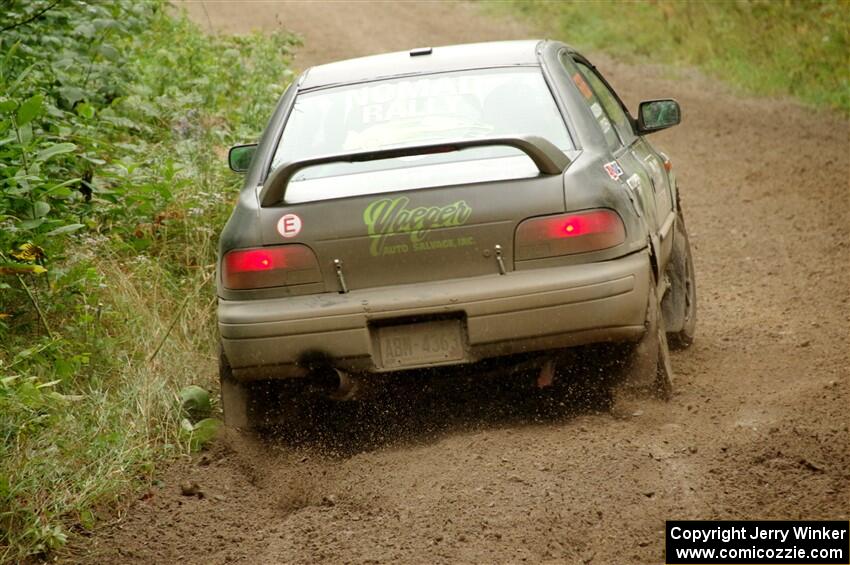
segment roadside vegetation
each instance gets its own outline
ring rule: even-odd
[[[523,15],[546,32],[577,47],[601,50],[623,59],[697,67],[711,75],[755,93],[773,95],[791,95],[813,106],[835,108],[847,115],[850,111],[850,3],[844,0],[784,1],[764,0],[706,1],[655,0],[635,2],[615,2],[611,0],[588,2],[555,2],[543,0],[508,0],[492,3],[495,9]]]
[[[215,346],[213,275],[216,239],[238,191],[239,179],[225,169],[226,146],[257,137],[291,74],[287,66],[291,36],[216,37],[207,35],[160,3],[129,0],[98,1],[4,0],[0,10],[0,562],[15,562],[57,550],[70,536],[91,529],[103,515],[99,512],[150,480],[158,461],[196,449],[216,428],[204,390],[214,386]]]

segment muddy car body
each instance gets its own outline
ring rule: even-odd
[[[648,143],[643,135],[679,123],[679,107],[672,99],[643,102],[635,120],[593,66],[569,46],[553,41],[517,41],[433,48],[368,57],[311,68],[286,90],[259,144],[231,149],[231,166],[246,172],[244,188],[221,237],[217,283],[222,354],[222,391],[227,422],[245,428],[256,422],[251,391],[261,382],[309,377],[319,361],[341,378],[479,361],[532,352],[554,352],[588,343],[623,343],[626,357],[642,355],[649,372],[669,386],[666,336],[683,346],[691,342],[695,318],[692,267],[671,162]]]

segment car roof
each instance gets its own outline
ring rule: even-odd
[[[343,84],[355,83],[392,77],[455,71],[469,69],[503,66],[538,65],[537,50],[540,40],[515,40],[434,47],[431,51],[416,49],[376,55],[340,61],[313,67],[306,71],[299,82],[299,89],[303,90]],[[418,51],[426,51],[418,55],[412,55]]]

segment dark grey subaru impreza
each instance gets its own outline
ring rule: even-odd
[[[500,42],[418,49],[343,61],[311,68],[286,89],[259,143],[231,148],[230,167],[247,175],[238,203],[222,234],[217,273],[218,316],[221,339],[221,385],[226,422],[233,427],[256,428],[285,414],[291,398],[268,391],[277,384],[312,381],[324,383],[332,397],[348,398],[360,383],[387,373],[482,363],[494,358],[536,364],[542,386],[560,379],[560,353],[588,344],[613,343],[630,378],[669,395],[671,380],[668,346],[685,347],[692,342],[696,320],[695,284],[691,254],[671,162],[647,142],[645,135],[680,123],[680,106],[670,98],[641,102],[635,120],[593,64],[567,45],[549,40]],[[594,385],[601,390],[614,386],[615,379],[602,375]]]

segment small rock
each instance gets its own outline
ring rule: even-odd
[[[226,501],[227,497],[221,494],[217,494],[212,497],[217,501],[222,502]]]
[[[197,482],[193,481],[188,481],[180,484],[180,491],[183,496],[195,496],[200,499],[204,497],[204,494]]]
[[[688,450],[691,454],[695,454],[698,452],[698,448],[695,446],[690,446],[689,448],[688,446]]]
[[[336,505],[337,499],[335,495],[331,494],[322,497],[321,504],[323,506],[331,507]]]
[[[811,342],[810,340],[806,340],[804,341],[799,343],[798,346],[799,347],[804,348],[810,346]]]
[[[648,498],[650,498],[654,497],[655,493],[654,491],[645,491],[647,492],[643,492],[643,495]]]

